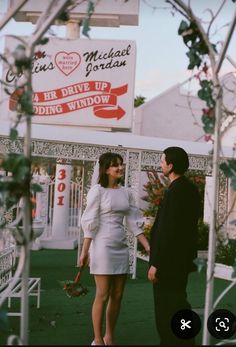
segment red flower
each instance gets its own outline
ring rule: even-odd
[[[70,297],[77,297],[82,295],[86,295],[88,293],[88,289],[85,287],[80,283],[81,273],[83,268],[80,268],[73,282],[72,280],[59,281],[62,285],[63,286],[63,290],[65,290],[67,295]]]
[[[160,179],[159,174],[155,171],[149,171],[148,170],[147,175],[149,181],[145,184],[143,185],[144,191],[148,194],[144,196],[141,199],[149,203],[148,207],[144,210],[143,211],[144,216],[155,216],[158,208],[160,204],[166,188],[168,184],[167,182],[168,180],[162,175],[161,174],[162,179]]]

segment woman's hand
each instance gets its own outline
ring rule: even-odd
[[[79,260],[79,263],[80,267],[87,266],[89,262],[89,250],[92,239],[88,238],[84,238],[83,246],[81,252]]]
[[[149,255],[150,251],[150,246],[148,241],[144,234],[145,233],[142,233],[138,235],[137,238],[140,243],[141,243],[145,250]]]
[[[153,282],[151,283],[156,283],[157,281],[157,268],[153,266],[152,265],[149,269],[148,273],[148,277],[149,281]]]
[[[87,266],[89,262],[89,256],[87,252],[87,254],[83,252],[82,251],[79,259],[79,266],[82,267]]]

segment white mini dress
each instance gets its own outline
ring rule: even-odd
[[[124,218],[126,218],[126,227],[136,236],[142,233],[143,219],[139,209],[136,205],[134,196],[132,190],[126,187],[120,187],[116,189],[110,188],[104,188],[99,184],[95,184],[89,191],[87,195],[87,204],[81,219],[81,225],[85,238],[92,238],[90,249],[90,274],[124,274],[129,273],[129,252],[124,225]]]

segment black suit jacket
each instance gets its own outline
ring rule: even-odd
[[[155,221],[151,230],[150,249],[150,257],[149,266],[153,265],[157,268],[159,273],[166,273],[176,271],[181,271],[184,269],[188,271],[194,271],[196,268],[193,263],[193,259],[197,257],[197,240],[198,220],[200,216],[201,207],[200,196],[196,186],[183,175],[172,182],[165,194],[157,214]]]

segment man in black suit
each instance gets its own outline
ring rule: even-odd
[[[188,340],[181,339],[175,336],[171,328],[171,320],[175,313],[184,309],[191,309],[191,306],[187,299],[187,293],[186,291],[189,272],[197,270],[193,261],[197,256],[197,235],[198,219],[200,216],[201,207],[200,196],[196,186],[187,179],[184,175],[189,166],[189,161],[187,153],[181,147],[168,147],[163,152],[160,162],[161,167],[164,175],[169,178],[170,184],[164,196],[151,231],[150,250],[150,256],[148,278],[153,284],[156,326],[160,337],[160,345],[194,345],[194,339]]]

